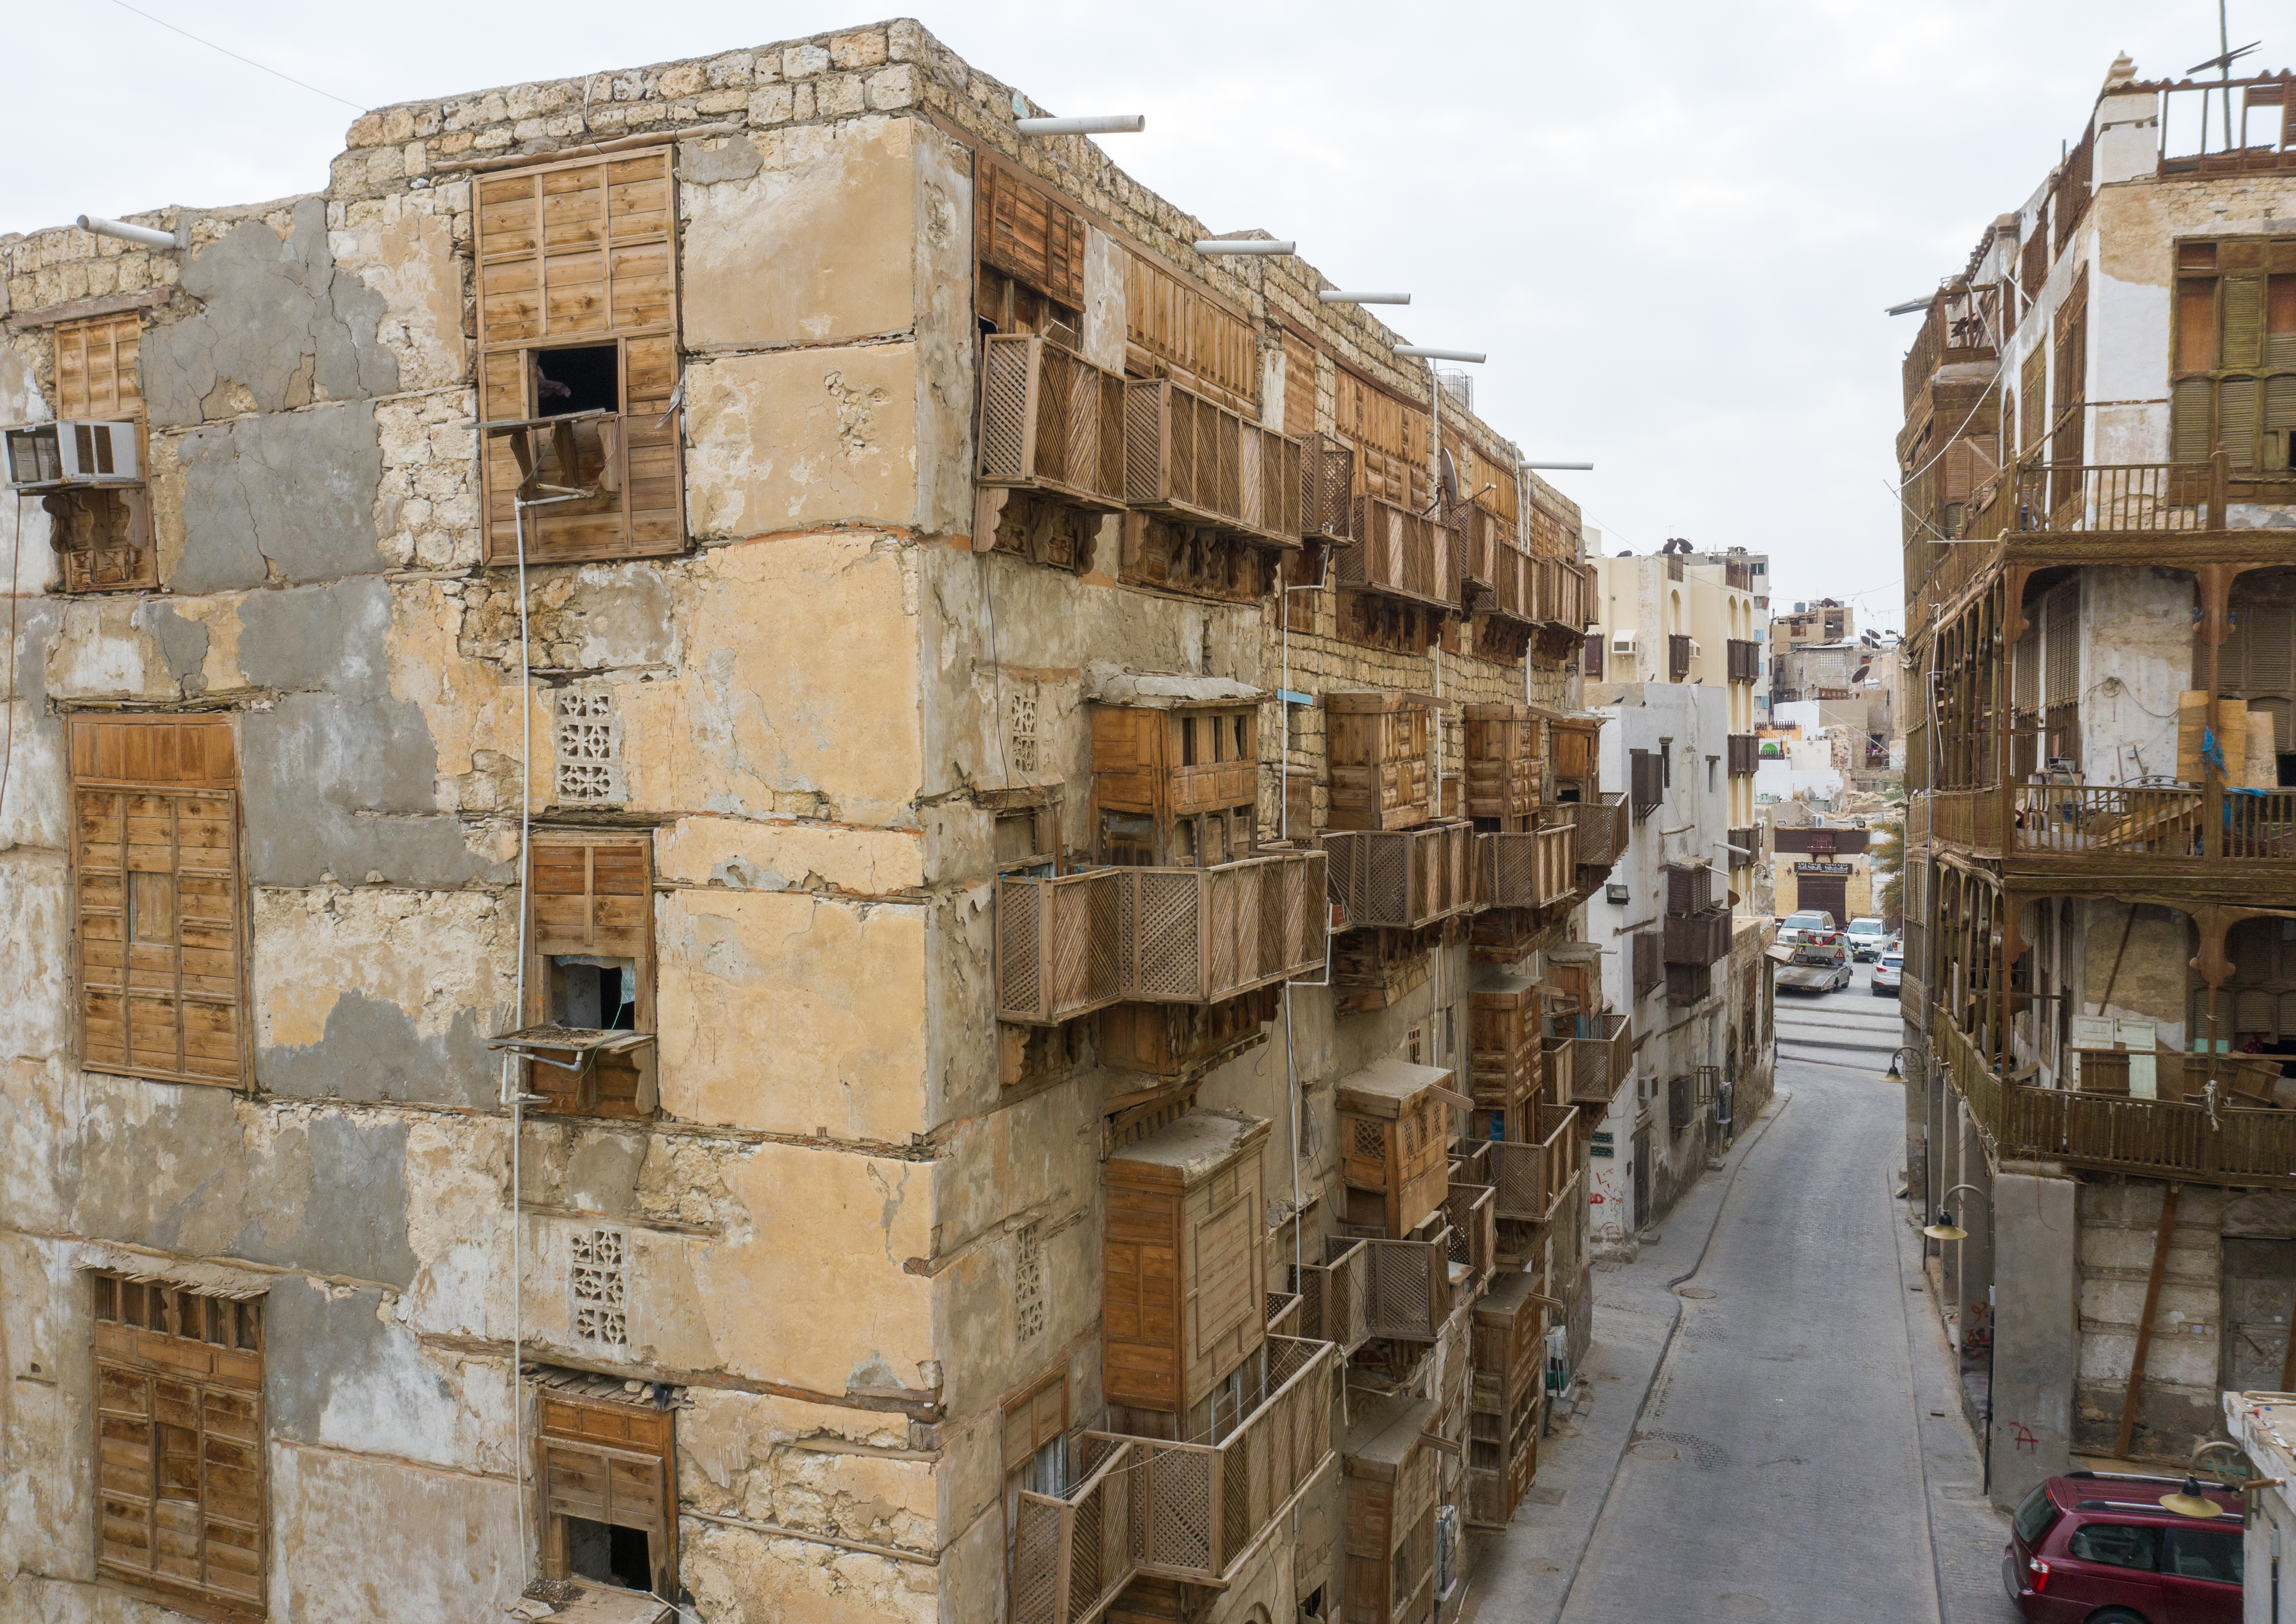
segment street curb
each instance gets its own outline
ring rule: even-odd
[[[1572,1562],[1570,1574],[1554,1617],[1558,1621],[1567,1614],[1587,1552],[1592,1548],[1611,1513],[1625,1452],[1631,1448],[1647,1408],[1648,1400],[1670,1355],[1672,1344],[1683,1319],[1683,1300],[1677,1297],[1673,1315],[1649,1376],[1643,1388],[1620,1453],[1595,1518]],[[1739,1174],[1757,1145],[1795,1098],[1792,1089],[1781,1087],[1774,1090],[1774,1109],[1767,1111],[1732,1165],[1707,1233],[1689,1269],[1665,1283],[1669,1292],[1694,1276],[1702,1268]]]

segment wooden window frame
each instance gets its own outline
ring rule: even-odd
[[[40,498],[56,536],[86,532],[89,545],[58,546],[63,593],[71,595],[158,589],[157,549],[152,541],[147,485],[56,491]],[[132,421],[135,425],[137,468],[150,477],[149,421],[140,387],[141,313],[132,309],[59,324],[53,330],[55,417],[60,421]],[[110,545],[94,542],[99,529],[114,538]],[[109,380],[109,388],[99,390],[94,381],[100,375]],[[104,365],[95,365],[100,348]]]
[[[566,1518],[594,1508],[607,1514],[584,1519],[660,1534],[660,1548],[648,1550],[655,1584],[650,1593],[668,1601],[676,1595],[678,1527],[675,1410],[663,1407],[562,1391],[535,1384],[534,1496],[540,1563],[545,1578],[571,1579]],[[603,1474],[603,1497],[574,1510],[574,1492],[564,1479],[578,1455],[594,1456]],[[660,1472],[658,1489],[652,1495],[617,1496],[616,1484],[647,1468]],[[647,1508],[655,1523],[615,1521],[613,1513],[634,1502]]]
[[[2280,480],[2296,474],[2296,329],[2284,334],[2292,355],[2275,361],[2271,322],[2276,303],[2296,305],[2296,235],[2245,234],[2234,236],[2177,238],[2172,243],[2172,292],[2169,325],[2169,460],[2206,448],[2204,456],[2185,455],[2188,463],[2226,450],[2232,478]],[[2227,389],[2243,384],[2251,390],[2245,446],[2230,441],[2225,410]],[[2187,329],[2187,305],[2196,294],[2210,306],[2203,333]],[[2251,314],[2255,324],[2252,346],[2233,329]],[[2253,311],[2243,296],[2235,307],[2235,291],[2253,286]],[[2282,423],[2272,426],[2276,404]]]
[[[585,429],[598,441],[598,494],[578,502],[543,507],[526,515],[524,554],[529,563],[574,562],[673,555],[687,549],[683,455],[683,354],[679,345],[678,198],[675,147],[664,144],[474,176],[472,256],[477,292],[477,361],[480,418],[499,427],[487,434],[481,469],[480,521],[483,563],[491,568],[514,564],[519,552],[514,494],[528,472],[546,483],[576,480],[578,472],[556,467],[581,441],[578,463],[589,457]],[[598,242],[600,296],[575,294],[582,280],[554,278],[548,260],[576,260],[574,252],[544,253],[547,222],[535,219],[532,252],[521,251],[508,188],[530,180],[542,209],[552,194],[552,177],[595,171],[607,203],[633,183],[614,176],[655,159],[661,164],[664,206],[661,229],[616,235],[610,220]],[[617,349],[618,398],[613,427],[562,425],[538,415],[534,358],[543,351],[609,346]],[[658,243],[663,258],[660,304],[636,314],[622,310],[618,277],[642,285],[653,273],[622,269],[626,250],[633,259]],[[668,450],[668,507],[641,506],[631,460]],[[667,358],[668,379],[633,395],[633,344],[659,347]]]
[[[94,1469],[93,1543],[96,1584],[192,1615],[232,1624],[267,1617],[267,1444],[264,1420],[262,1293],[220,1293],[107,1270],[89,1270]],[[197,1578],[160,1571],[161,1501],[193,1505]],[[190,1501],[159,1493],[167,1460],[168,1433],[190,1433],[197,1478]],[[218,1530],[244,1536],[218,1548],[250,1552],[246,1576],[236,1587],[211,1583],[213,1537]],[[107,1545],[106,1532],[132,1535],[139,1501],[144,1562],[138,1567],[123,1557],[135,1547],[127,1538]],[[235,1490],[216,1473],[236,1471],[253,1479],[237,1489],[238,1515],[224,1510]],[[118,1402],[141,1388],[135,1406]],[[218,1307],[223,1310],[221,1341],[216,1336]],[[140,1450],[143,1493],[137,1494]]]
[[[659,1111],[657,964],[653,909],[654,873],[652,830],[577,831],[543,829],[532,831],[522,861],[527,865],[526,998],[521,1031],[496,1042],[524,1054],[527,1090],[549,1101],[529,1108],[541,1113],[641,1120],[650,1120]],[[631,1032],[646,1039],[617,1052],[557,1050],[539,1039],[551,1016],[550,960],[577,951],[549,918],[552,900],[573,894],[545,890],[536,883],[536,861],[542,852],[576,850],[584,855],[588,923],[582,947],[600,948],[598,910],[603,898],[628,894],[597,891],[596,855],[601,849],[628,849],[639,854],[644,874],[638,919],[611,929],[614,937],[603,947],[628,946],[630,953],[600,951],[596,956],[632,959],[637,981]],[[632,1103],[627,1111],[606,1100],[601,1082],[631,1074]]]
[[[249,928],[235,745],[229,719],[213,714],[81,713],[69,721],[73,822],[70,874],[73,904],[70,956],[77,1055],[85,1070],[168,1082],[238,1088],[251,1079],[248,984]],[[164,989],[146,980],[139,989],[131,944],[133,873],[172,874],[173,937]],[[144,1064],[135,1040],[139,990],[172,1005],[175,1038],[169,1064]],[[201,880],[212,905],[205,914],[186,915],[185,875]],[[225,863],[184,865],[185,834],[194,830],[202,837],[193,850],[224,854]],[[172,866],[158,868],[154,842],[134,841],[140,820],[147,835],[164,833]],[[118,1042],[98,1042],[116,1024]],[[104,861],[106,847],[119,850],[117,861]]]

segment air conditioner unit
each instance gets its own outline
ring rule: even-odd
[[[1613,632],[1611,641],[1611,652],[1621,654],[1631,654],[1636,651],[1637,634],[1632,630]]]
[[[9,485],[20,488],[50,486],[95,485],[129,485],[140,483],[135,423],[129,422],[67,420],[4,431]]]
[[[1689,645],[1691,656],[1694,659],[1701,657],[1702,652],[1701,646],[1695,639],[1692,639]]]

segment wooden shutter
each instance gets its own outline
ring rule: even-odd
[[[2018,451],[2024,455],[2039,446],[2046,424],[2046,398],[2047,356],[2046,345],[2038,343],[2022,363],[2021,383],[2021,408]]]
[[[141,486],[60,493],[44,499],[52,516],[52,537],[63,560],[66,592],[157,588],[156,552],[149,544],[149,515],[146,494]],[[55,414],[62,420],[129,420],[136,423],[138,469],[149,468],[149,447],[138,371],[140,317],[132,312],[62,324],[55,329]]]
[[[220,1603],[234,1616],[261,1617],[264,1603],[266,1489],[260,1349],[233,1344],[260,1341],[228,1329],[254,1323],[255,1305],[102,1275],[92,1349],[96,1405],[97,1556],[99,1572],[163,1598]],[[136,1307],[135,1324],[127,1318],[123,1297]]]
[[[979,260],[1080,313],[1084,304],[1084,259],[1087,230],[1082,217],[1050,195],[982,155],[977,161],[975,210],[977,246]]]
[[[1316,430],[1317,363],[1315,350],[1300,336],[1288,331],[1282,335],[1285,359],[1283,433],[1307,440]]]
[[[529,959],[527,1025],[550,1019],[550,958],[562,956],[630,959],[636,969],[636,1030],[655,1030],[655,977],[651,845],[643,840],[536,835],[530,844]],[[596,1055],[586,1076],[539,1060],[528,1066],[530,1090],[550,1100],[552,1108],[615,1117],[649,1117],[657,1106],[657,1070],[654,1046],[648,1045],[629,1053]]]
[[[541,1495],[545,1522],[545,1564],[552,1578],[568,1578],[567,1531],[561,1519],[568,1517],[645,1532],[657,1590],[675,1571],[673,1481],[674,1435],[672,1413],[644,1406],[614,1404],[546,1393],[542,1396],[537,1447]]]
[[[140,420],[144,410],[137,364],[141,319],[135,312],[61,324],[55,330],[55,414],[59,419]]]
[[[1128,365],[1144,375],[1157,364],[1229,406],[1257,419],[1260,381],[1258,335],[1250,323],[1223,302],[1158,264],[1136,254],[1127,254],[1127,341],[1137,354],[1128,357]]]
[[[2185,277],[2177,282],[2174,364],[2179,374],[2212,371],[2217,365],[2218,322],[2216,306],[2217,282],[2214,277]]]
[[[78,993],[81,1063],[86,1069],[176,1081],[237,1085],[245,1074],[243,960],[234,753],[229,723],[222,718],[79,717],[71,723]]]
[[[487,421],[518,421],[537,415],[532,357],[536,349],[611,342],[619,351],[621,420],[604,435],[586,424],[579,432],[578,478],[604,486],[600,496],[529,512],[525,551],[529,560],[563,561],[672,554],[685,545],[679,426],[669,407],[678,380],[674,187],[670,148],[664,147],[479,176],[475,182],[480,412]],[[521,477],[508,437],[489,437],[486,458],[486,562],[499,565],[515,559],[518,541],[513,495]]]
[[[1064,1374],[1055,1374],[1030,1393],[1008,1402],[1004,1408],[1002,1449],[1003,1470],[1008,1474],[1027,1465],[1036,1453],[1066,1431],[1068,1421],[1067,1383]]]

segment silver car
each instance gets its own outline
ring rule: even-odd
[[[1901,950],[1893,943],[1882,952],[1873,973],[1870,985],[1873,996],[1894,997],[1900,996],[1903,957]]]

